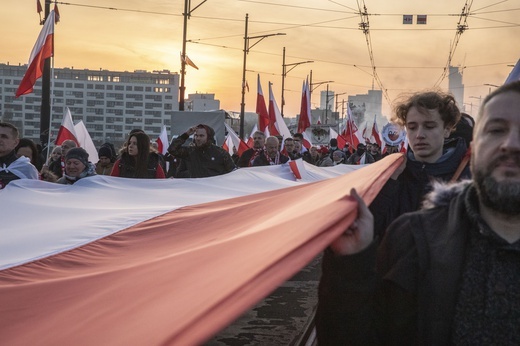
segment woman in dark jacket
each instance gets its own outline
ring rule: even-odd
[[[143,178],[148,179],[161,178],[165,178],[165,174],[164,171],[159,163],[159,159],[157,154],[151,151],[149,137],[143,132],[135,132],[129,137],[121,154],[121,158],[116,161],[112,170],[111,175],[112,176],[131,178]]]

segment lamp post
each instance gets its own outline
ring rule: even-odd
[[[198,5],[194,9],[190,9],[191,0],[185,0],[184,12],[183,14],[184,18],[183,29],[183,37],[181,63],[181,78],[179,90],[179,111],[184,111],[185,87],[186,60],[186,53],[187,31],[187,22],[193,11],[194,11],[204,3],[208,0],[204,0]]]
[[[243,58],[243,66],[242,85],[241,94],[242,92],[241,100],[240,123],[240,129],[239,134],[242,139],[244,136],[244,129],[245,107],[245,99],[246,77],[246,67],[247,55],[250,49],[264,39],[268,37],[280,35],[287,35],[284,33],[278,33],[263,35],[254,36],[248,37],[248,14],[246,14],[245,22],[245,26]],[[255,40],[254,39],[258,40],[250,46],[250,40]]]
[[[285,64],[285,47],[283,47],[283,58],[282,69],[283,67],[282,74],[282,84],[281,105],[281,113],[282,117],[284,117],[284,113],[283,111],[285,102],[284,95],[284,88],[285,78],[288,72],[289,72],[295,68],[296,66],[307,63],[312,63],[315,61],[305,61],[294,63],[289,64]],[[287,66],[291,66],[291,68],[287,70]]]
[[[332,80],[326,81],[321,82],[313,83],[312,78],[312,69],[310,72],[309,85],[309,89],[310,99],[312,99],[312,93],[318,86],[329,83],[335,83]],[[311,101],[312,100],[308,101],[311,102]]]
[[[469,98],[478,99],[479,101],[478,109],[479,108],[480,110],[482,100],[482,96],[477,97],[475,96],[469,96]],[[473,104],[471,103],[470,103],[471,111],[471,113],[474,113],[472,112],[473,108]],[[473,114],[470,115],[474,116],[473,115]]]
[[[499,88],[500,86],[493,84],[486,83],[483,85],[488,86],[489,86],[488,94],[492,93],[491,92],[491,87]]]

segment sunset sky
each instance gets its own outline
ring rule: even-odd
[[[402,93],[430,88],[438,85],[452,47],[452,66],[464,66],[465,101],[467,110],[476,113],[480,97],[487,95],[491,87],[484,84],[501,85],[520,56],[520,0],[477,0],[473,1],[445,0],[430,1],[376,0],[355,1],[351,0],[208,0],[192,12],[188,25],[187,55],[200,69],[187,68],[186,83],[187,93],[214,93],[221,102],[221,107],[229,111],[240,112],[245,16],[249,14],[248,36],[267,35],[280,32],[287,35],[269,37],[252,47],[247,57],[247,80],[251,90],[246,95],[246,111],[255,111],[256,95],[256,77],[259,73],[264,93],[268,98],[268,82],[272,81],[275,98],[281,105],[282,53],[286,48],[286,65],[311,60],[315,62],[299,65],[289,72],[285,81],[285,116],[292,117],[299,113],[302,83],[312,69],[313,82],[332,81],[328,87],[340,95],[339,100],[355,94],[364,94],[373,86],[380,89],[373,77],[367,38],[359,28],[360,18],[358,5],[367,9],[372,57],[381,83],[392,102]],[[180,71],[179,53],[182,49],[182,37],[184,0],[71,0],[59,5],[61,20],[55,29],[55,67],[67,67],[124,71],[168,69],[175,73]],[[3,0],[0,15],[0,63],[25,64],[41,28],[36,10],[36,0]],[[465,3],[471,6],[466,23],[468,27],[456,45],[456,29]],[[402,24],[404,14],[428,15],[428,24]],[[315,89],[312,97],[313,108],[319,105],[319,91],[327,89],[325,83]],[[390,104],[384,99],[383,112],[390,115]],[[446,90],[449,81],[446,77],[439,85]],[[203,1],[192,0],[192,10]]]

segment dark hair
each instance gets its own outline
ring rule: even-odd
[[[452,129],[458,122],[461,116],[461,114],[456,104],[455,98],[450,94],[445,93],[438,91],[427,91],[425,92],[415,93],[405,101],[397,104],[395,108],[395,116],[393,120],[402,126],[406,126],[407,114],[412,107],[416,107],[420,113],[427,114],[427,110],[438,110],[445,127]]]
[[[137,145],[138,153],[137,157],[131,157],[128,153],[127,149],[125,151],[125,155],[129,158],[135,169],[137,177],[143,178],[147,176],[148,163],[150,152],[150,140],[147,134],[141,131],[137,131],[130,135],[126,142],[126,148],[127,148],[131,138],[135,137],[137,141]]]
[[[18,139],[19,137],[19,132],[16,126],[10,123],[4,122],[0,122],[0,127],[7,128],[11,129],[14,139]]]
[[[35,166],[37,167],[38,166],[39,158],[39,153],[35,143],[31,140],[26,138],[21,138],[18,144],[15,148],[15,152],[17,152],[20,148],[25,147],[31,148],[30,149],[32,153],[31,163]]]
[[[517,81],[505,84],[498,88],[488,95],[487,95],[483,101],[479,111],[479,120],[482,115],[482,113],[484,109],[488,102],[496,96],[510,91],[520,93],[520,80],[518,81]]]
[[[215,144],[215,140],[214,135],[215,137],[215,133],[214,129],[209,126],[205,124],[199,124],[195,127],[198,129],[204,129],[206,130],[207,138],[207,143],[211,143]]]
[[[303,140],[303,134],[301,133],[295,133],[293,136],[294,139],[298,138],[299,140]]]

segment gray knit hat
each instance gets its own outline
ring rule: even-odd
[[[70,159],[76,159],[80,161],[86,166],[88,167],[89,163],[88,159],[89,155],[84,149],[80,147],[76,147],[69,150],[66,155],[65,161],[66,161]]]

